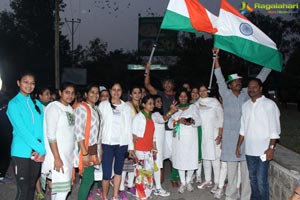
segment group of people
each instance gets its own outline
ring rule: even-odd
[[[130,89],[130,101],[125,102],[121,99],[123,90],[121,84],[115,82],[108,90],[95,84],[89,84],[84,92],[83,101],[75,101],[76,91],[73,83],[63,83],[58,92],[59,96],[57,100],[50,102],[50,92],[45,93],[49,100],[43,100],[43,91],[37,99],[31,96],[35,88],[35,76],[30,73],[24,73],[17,82],[20,92],[8,103],[7,114],[13,128],[13,139],[11,153],[17,184],[17,199],[29,200],[34,198],[36,183],[39,178],[43,189],[51,188],[51,200],[65,200],[71,190],[76,167],[81,178],[78,194],[78,200],[94,199],[92,188],[98,170],[102,171],[101,182],[96,190],[103,200],[108,199],[110,184],[114,185],[112,199],[128,199],[126,194],[134,195],[139,199],[149,199],[152,194],[167,197],[171,194],[160,185],[164,180],[164,160],[170,160],[171,166],[172,185],[178,188],[178,192],[193,191],[193,181],[196,180],[198,189],[210,189],[215,198],[221,198],[226,175],[228,179],[225,196],[227,200],[269,199],[267,174],[269,162],[273,157],[275,146],[280,133],[279,110],[274,102],[264,97],[262,93],[262,83],[271,71],[264,68],[257,77],[249,81],[248,88],[242,88],[241,77],[236,74],[230,75],[226,83],[222,74],[218,58],[218,49],[212,49],[216,53],[215,62],[215,73],[221,99],[210,97],[209,88],[203,84],[198,87],[190,88],[185,85],[174,92],[174,82],[169,79],[163,81],[163,91],[158,90],[150,84],[150,65],[146,64],[144,86],[149,92],[143,96],[141,87],[135,86]],[[204,171],[204,181],[202,181],[202,167]]]

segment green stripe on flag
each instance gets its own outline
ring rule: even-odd
[[[172,11],[168,10],[166,12],[162,23],[161,26],[162,29],[167,29],[181,31],[196,33],[201,33],[194,29],[191,23],[189,18]]]
[[[268,68],[281,72],[282,70],[282,54],[276,49],[271,48],[252,41],[240,37],[234,36],[228,36],[214,35],[214,47],[227,51],[240,57],[246,60],[265,67]]]

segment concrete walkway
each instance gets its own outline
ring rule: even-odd
[[[166,162],[167,166],[166,167],[166,174],[165,181],[162,185],[164,189],[170,192],[172,194],[168,197],[160,197],[153,195],[152,196],[151,200],[165,200],[169,199],[174,200],[212,200],[214,199],[212,194],[211,194],[209,189],[205,190],[200,190],[196,187],[196,183],[193,184],[194,188],[194,191],[192,192],[185,191],[182,195],[177,192],[177,188],[172,188],[171,183],[169,179],[170,175],[169,169],[168,162]],[[10,184],[0,184],[0,199],[3,200],[11,200],[15,199],[16,191],[16,186],[15,182]],[[69,200],[73,200],[77,199],[77,196],[79,184],[77,182],[77,184],[73,186],[71,194],[68,199]],[[13,176],[12,167],[13,166],[11,166],[8,173]],[[128,195],[129,200],[134,200],[137,199],[133,197],[129,195]],[[100,200],[100,197],[95,195],[95,200]],[[112,191],[112,187],[110,187],[110,195]],[[46,198],[49,199],[51,198]]]

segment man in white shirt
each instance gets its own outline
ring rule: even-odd
[[[236,149],[236,154],[239,158],[241,154],[240,146],[245,140],[245,151],[251,187],[251,200],[269,200],[269,190],[268,177],[269,161],[273,159],[275,145],[281,131],[279,117],[280,115],[279,110],[275,103],[271,100],[262,95],[262,83],[260,79],[255,78],[250,80],[248,86],[248,93],[251,99],[245,102],[242,107],[242,112],[240,134]]]

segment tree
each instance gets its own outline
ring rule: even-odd
[[[15,72],[21,71],[24,69],[34,72],[36,74],[40,84],[48,84],[53,83],[54,71],[54,0],[45,1],[33,0],[12,0],[10,4],[12,12],[4,11],[0,14],[0,52],[5,52],[1,58],[6,65],[4,68],[6,76],[11,77],[14,81],[18,76]],[[65,36],[61,35],[61,46],[60,50],[61,54],[61,64],[66,64],[68,59],[69,43]],[[63,9],[64,5],[61,1],[60,8]],[[9,71],[8,72],[8,68],[13,70]],[[15,81],[11,84],[15,85]]]

